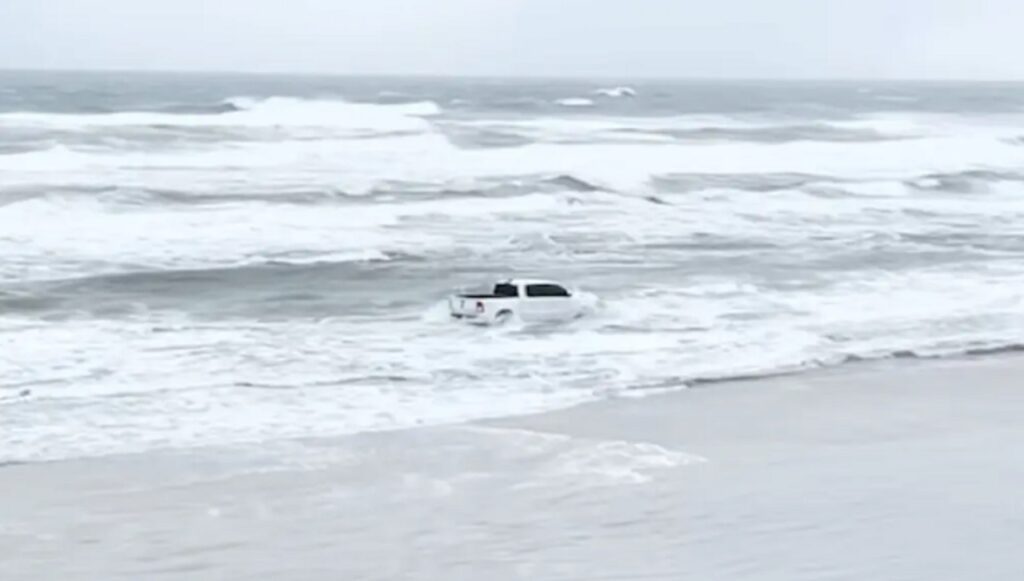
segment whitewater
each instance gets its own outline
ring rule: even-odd
[[[564,408],[587,401],[652,393],[720,379],[776,374],[888,357],[938,357],[1013,349],[1024,344],[1024,96],[1015,86],[883,84],[609,83],[157,76],[117,79],[102,75],[3,73],[0,97],[0,311],[0,462],[24,462],[410,428]],[[513,274],[564,279],[602,297],[596,314],[571,324],[551,327],[468,328],[448,320],[442,301],[449,289]]]

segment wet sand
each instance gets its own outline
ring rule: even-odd
[[[100,581],[118,579],[257,580],[419,579],[426,580],[584,579],[919,580],[1006,580],[1024,577],[1024,358],[1002,357],[955,361],[891,361],[749,382],[724,383],[638,399],[615,399],[553,413],[463,425],[319,440],[287,441],[254,446],[164,452],[0,468],[0,580],[13,581],[46,579]]]

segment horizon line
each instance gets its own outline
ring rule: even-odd
[[[104,68],[22,67],[0,67],[0,73],[29,73],[109,74],[205,76],[296,77],[405,79],[464,80],[584,81],[641,82],[780,82],[859,83],[982,83],[986,84],[1001,83],[1011,84],[1024,83],[1024,78],[968,78],[946,77],[864,77],[846,76],[826,77],[796,76],[788,77],[726,76],[719,77],[711,76],[628,75],[536,74],[474,74],[431,72],[376,72],[372,73],[358,72],[254,70],[229,70],[178,69],[170,68],[146,69],[111,67]]]

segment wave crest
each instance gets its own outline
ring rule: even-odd
[[[59,129],[113,128],[120,127],[240,127],[245,128],[276,127],[319,127],[384,132],[423,130],[429,126],[424,118],[440,114],[442,109],[432,101],[401,104],[379,104],[357,103],[340,100],[275,97],[263,98],[237,97],[226,100],[216,106],[186,111],[169,108],[162,111],[146,111],[78,114],[27,112],[0,114],[0,127],[32,126]]]
[[[564,98],[556,101],[557,104],[566,107],[590,107],[595,104],[593,100],[585,98]]]
[[[619,86],[615,87],[598,89],[594,91],[595,95],[612,98],[635,97],[638,95],[637,91],[631,87],[627,86]]]

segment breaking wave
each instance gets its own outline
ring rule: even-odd
[[[27,126],[72,129],[107,128],[140,126],[157,127],[325,127],[354,131],[367,130],[382,132],[423,129],[425,118],[438,115],[442,109],[433,102],[382,105],[378,104],[349,102],[341,100],[320,100],[283,97],[257,98],[237,97],[212,106],[172,106],[160,111],[119,112],[87,114],[79,113],[40,113],[30,112],[0,113],[0,127]]]
[[[585,98],[564,98],[556,101],[557,104],[566,107],[591,107],[595,105],[593,100]]]
[[[617,86],[619,87],[604,88],[598,89],[594,91],[594,94],[605,97],[613,98],[634,97],[638,94],[636,90],[631,87],[625,86]]]

